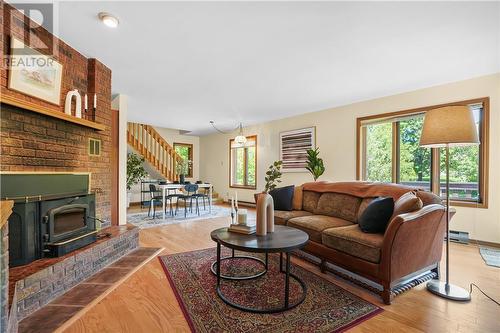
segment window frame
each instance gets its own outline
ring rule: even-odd
[[[490,100],[489,96],[472,99],[405,110],[379,114],[362,117],[358,117],[356,121],[356,180],[363,180],[366,170],[366,139],[366,128],[364,125],[368,122],[373,122],[386,120],[390,121],[395,118],[414,115],[423,114],[428,111],[437,108],[449,106],[457,106],[483,103],[483,108],[481,115],[479,133],[480,144],[479,149],[480,154],[479,159],[479,174],[478,189],[479,201],[450,200],[451,206],[456,206],[478,208],[488,208],[489,157],[489,142]],[[431,148],[431,191],[440,196],[440,154],[438,148]],[[393,137],[392,144],[392,182],[397,182],[398,178],[399,150],[397,146],[399,142],[398,133],[398,122],[392,122],[393,126],[392,133]]]
[[[182,147],[188,147],[188,158],[191,162],[188,169],[188,174],[185,176],[188,178],[192,178],[193,176],[193,167],[194,163],[193,156],[193,144],[187,143],[174,142],[173,144],[173,148],[176,153],[176,148],[177,146]]]
[[[229,140],[229,181],[229,188],[246,189],[257,190],[257,185],[258,163],[257,165],[258,160],[257,153],[258,149],[257,140],[257,135],[250,135],[246,136],[247,140],[253,140],[255,143],[255,185],[248,185],[248,163],[247,159],[248,153],[248,148],[245,148],[244,161],[244,168],[245,172],[244,179],[244,185],[237,185],[233,184],[232,165],[232,143],[234,142],[234,138]]]

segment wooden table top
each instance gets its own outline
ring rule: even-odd
[[[255,234],[249,235],[242,234],[228,231],[227,227],[214,230],[211,233],[211,239],[229,248],[243,251],[267,253],[274,252],[289,252],[295,249],[302,248],[309,241],[309,236],[304,232],[298,229],[279,225],[275,225],[275,231],[264,236],[259,236]]]

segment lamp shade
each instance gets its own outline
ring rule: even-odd
[[[449,106],[426,111],[422,132],[420,139],[420,146],[425,147],[465,146],[470,145],[479,144],[478,134],[472,111],[466,106]]]

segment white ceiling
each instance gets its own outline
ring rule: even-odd
[[[234,128],[240,120],[247,125],[323,109],[335,106],[483,75],[500,71],[500,3],[432,2],[421,3],[399,2],[151,2],[135,1],[131,2],[59,2],[59,36],[86,56],[97,58],[113,70],[113,92],[129,95],[129,120],[165,127],[192,131],[197,135],[211,132],[209,121],[214,120],[221,128]],[[96,15],[101,11],[111,12],[121,20],[118,29],[110,29],[99,22]]]

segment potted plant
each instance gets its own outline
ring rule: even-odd
[[[185,178],[189,173],[189,168],[192,162],[191,160],[183,159],[176,163],[176,171],[178,175],[179,173],[179,181],[182,185],[183,184],[185,183]]]
[[[130,205],[131,193],[130,191],[132,186],[136,184],[140,181],[147,176],[147,172],[145,170],[143,166],[144,158],[137,155],[133,153],[129,153],[127,157],[127,181],[126,185],[127,189],[127,208]]]
[[[319,146],[318,148],[312,149],[307,150],[308,159],[306,168],[312,175],[315,182],[325,171],[324,163],[322,158],[319,158]]]
[[[281,182],[281,179],[280,179],[282,175],[281,170],[283,161],[279,160],[274,162],[269,166],[267,173],[266,171],[265,182],[266,182],[264,190],[262,193],[268,193],[275,188],[276,188],[277,184]],[[257,193],[253,196],[255,197],[255,201],[257,202],[257,198],[260,193]]]

